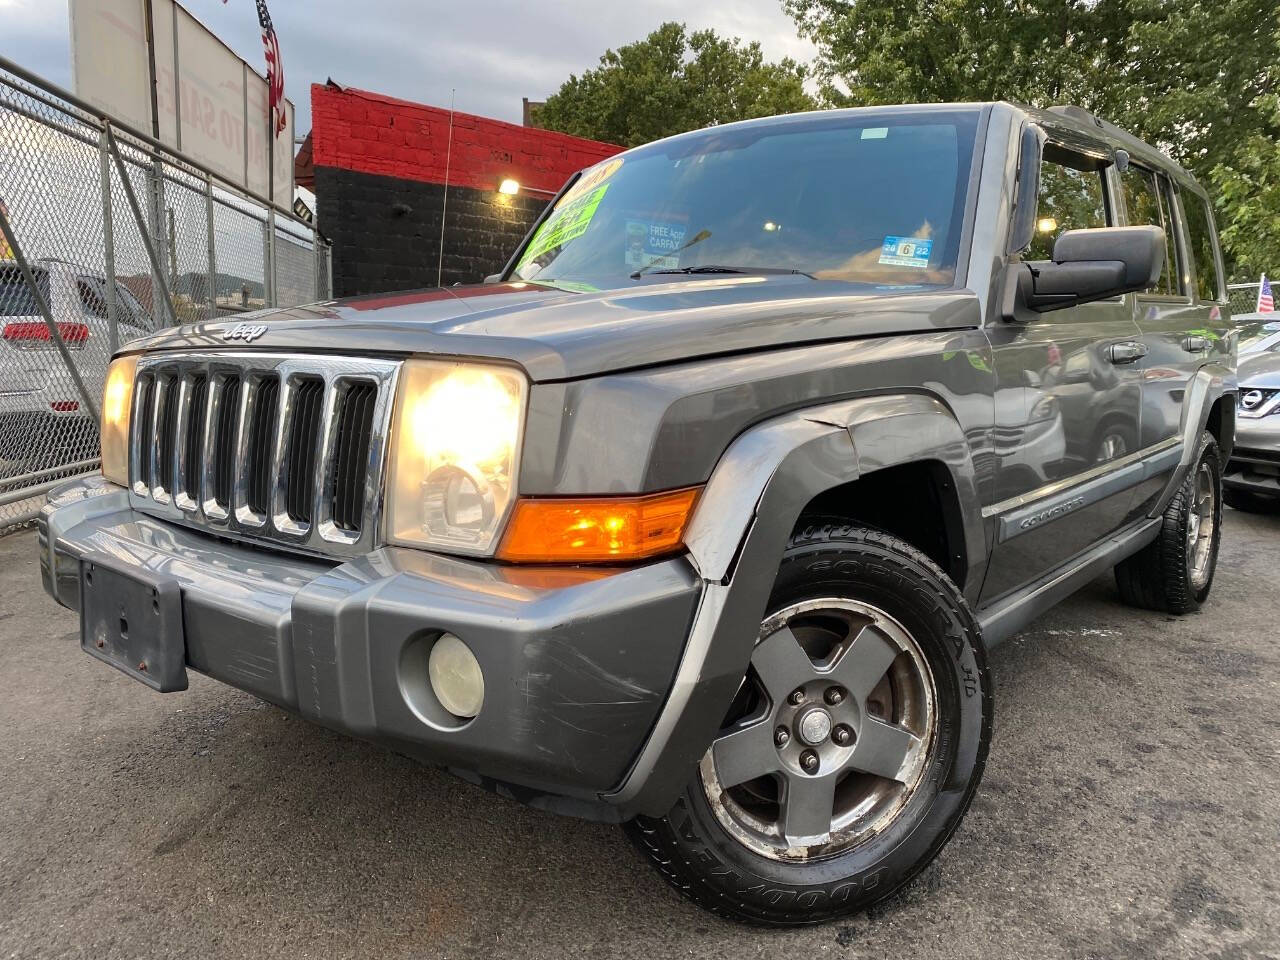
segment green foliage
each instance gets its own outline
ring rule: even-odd
[[[711,30],[687,32],[683,24],[667,22],[642,40],[605,52],[598,67],[569,78],[538,111],[536,121],[547,128],[629,147],[699,127],[756,117],[813,109],[817,104],[804,90],[805,68],[786,58],[776,63],[765,62],[759,43],[720,38]]]
[[[1280,112],[1275,104],[1280,85],[1280,23],[1273,0],[931,0],[784,0],[785,9],[818,48],[815,73],[825,100],[834,105],[1007,99],[1039,106],[1075,102],[1168,151],[1214,193],[1230,274],[1245,278],[1264,268],[1280,272]]]

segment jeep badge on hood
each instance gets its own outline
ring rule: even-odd
[[[266,325],[256,325],[241,323],[222,333],[222,339],[226,341],[242,340],[246,342],[251,342],[266,333],[268,329]]]

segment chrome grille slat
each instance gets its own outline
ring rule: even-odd
[[[378,542],[386,441],[399,362],[378,359],[246,353],[159,354],[139,360],[131,454],[131,500],[136,509],[223,535],[324,556],[350,557],[371,550]]]

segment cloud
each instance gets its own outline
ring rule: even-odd
[[[714,28],[719,34],[760,41],[767,58],[811,59],[813,50],[781,10],[781,0],[711,0],[693,8],[684,0],[650,0],[642,4],[571,0],[539,4],[514,3],[509,0],[472,0],[465,4],[384,0],[270,0],[286,73],[286,93],[297,108],[296,127],[300,134],[310,128],[309,84],[331,77],[338,83],[446,107],[455,88],[457,109],[514,122],[520,121],[522,96],[542,100],[570,75],[593,67],[604,50],[638,40],[668,19],[686,22],[691,29]],[[70,86],[67,3],[54,0],[0,0],[5,27],[0,34],[0,53],[63,86]],[[262,59],[261,43],[253,0],[186,0],[187,9],[255,66]]]

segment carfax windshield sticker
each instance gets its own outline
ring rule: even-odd
[[[892,265],[924,269],[928,267],[932,244],[932,238],[922,238],[885,236],[878,262],[883,265]]]
[[[631,267],[642,267],[651,266],[663,269],[679,267],[678,252],[684,244],[687,228],[685,224],[676,222],[663,222],[627,219],[626,224],[626,241],[625,264]]]
[[[600,203],[608,188],[606,183],[566,204],[562,204],[539,229],[526,249],[518,266],[522,266],[539,256],[572,240],[584,233],[592,220]]]

